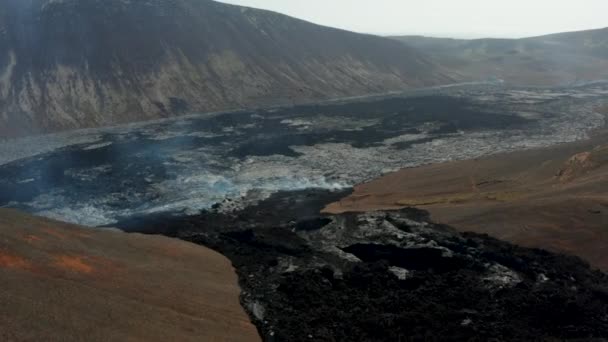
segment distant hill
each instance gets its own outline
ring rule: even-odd
[[[423,37],[419,36],[402,36],[393,38],[434,56],[435,61],[466,78],[475,79],[486,79],[499,78],[511,83],[523,85],[556,85],[603,79],[608,79],[608,28],[595,30],[555,34],[544,36],[520,39],[483,39],[467,40]]]
[[[27,134],[97,126],[178,115],[183,113],[296,102],[373,93],[453,82],[452,78],[423,54],[394,40],[324,27],[272,12],[224,4],[208,0],[5,0],[0,3],[0,136]]]
[[[86,228],[27,215],[12,210],[0,209],[0,304],[0,341],[7,341],[217,341],[252,342],[261,341],[258,334],[239,302],[240,289],[231,262],[221,255],[206,248],[174,239],[98,229]]]

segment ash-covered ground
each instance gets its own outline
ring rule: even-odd
[[[399,168],[449,160],[470,158],[497,152],[548,145],[585,138],[590,130],[604,125],[604,116],[593,109],[608,100],[608,84],[597,83],[571,88],[511,88],[493,85],[459,86],[415,91],[405,94],[346,100],[312,105],[233,112],[193,115],[183,118],[97,130],[92,130],[2,142],[0,152],[0,206],[17,208],[42,215],[91,226],[109,225],[130,217],[163,212],[180,212],[193,213],[229,198],[240,208],[278,191],[314,188],[343,189]],[[238,202],[245,195],[246,202]]]

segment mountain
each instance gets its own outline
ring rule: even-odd
[[[500,78],[510,83],[525,85],[557,85],[608,78],[608,28],[603,29],[563,33],[520,39],[483,39],[467,40],[413,36],[401,36],[392,38],[432,55],[436,61],[465,78],[476,79]]]
[[[0,294],[0,340],[7,341],[260,341],[259,335],[239,303],[239,288],[236,275],[229,261],[221,255],[206,248],[164,237],[122,233],[117,231],[85,228],[23,214],[12,210],[0,209],[0,280],[2,287]]]
[[[608,146],[606,140],[608,133],[604,131],[591,139],[583,141],[486,157],[477,159],[436,164],[402,170],[356,187],[353,195],[327,207],[326,211],[336,213],[381,209],[390,209],[414,206],[428,210],[435,221],[453,226],[464,231],[472,231],[491,235],[520,245],[580,256],[595,267],[608,271],[606,248],[608,241],[608,199],[605,185],[608,180]]]
[[[316,100],[389,91],[451,82],[452,78],[423,54],[394,40],[324,27],[272,12],[202,0],[4,0],[0,4],[0,137],[106,125],[172,116],[187,113]]]

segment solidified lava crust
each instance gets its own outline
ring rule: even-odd
[[[393,211],[318,216],[319,208],[345,194],[321,189],[276,194],[264,201],[232,213],[216,210],[203,212],[199,215],[179,218],[157,217],[144,223],[147,232],[158,231],[216,249],[230,258],[238,272],[243,291],[241,301],[266,341],[407,341],[426,340],[521,341],[602,340],[608,337],[608,278],[604,273],[593,270],[579,258],[519,247],[487,236],[470,233],[461,234],[447,226],[433,224],[425,212],[413,209]],[[131,222],[130,230],[138,230]]]
[[[0,146],[0,207],[12,208],[55,219],[90,226],[111,225],[134,216],[153,215],[170,211],[185,211],[188,215],[228,198],[234,199],[256,191],[261,199],[274,192],[313,188],[342,189],[374,179],[391,171],[433,163],[477,158],[485,155],[551,145],[589,138],[589,132],[605,125],[605,114],[596,111],[608,100],[608,83],[559,88],[502,87],[485,84],[408,91],[404,93],[305,105],[244,110],[236,112],[197,114],[181,118],[3,142]]]

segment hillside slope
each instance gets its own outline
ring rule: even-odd
[[[595,30],[563,33],[520,39],[483,39],[467,40],[423,37],[419,36],[402,36],[393,38],[434,56],[435,60],[463,77],[477,80],[497,78],[519,85],[557,85],[608,78],[608,28]]]
[[[435,221],[451,225],[461,230],[483,233],[521,245],[577,255],[604,271],[608,270],[608,194],[606,186],[608,179],[608,149],[605,132],[590,140],[560,145],[548,148],[528,150],[470,160],[451,162],[401,170],[365,184],[357,186],[354,194],[329,206],[324,210],[334,213],[379,209],[390,209],[414,206],[428,210]]]
[[[177,115],[184,113],[313,100],[381,92],[452,82],[451,78],[422,54],[393,40],[369,35],[363,35],[320,26],[272,12],[218,3],[210,0],[27,0],[7,0],[0,3],[0,137],[97,126]]]
[[[168,238],[89,229],[29,216],[10,210],[0,209],[0,304],[0,341],[240,341],[260,341],[259,336],[239,303],[239,289],[236,275],[229,261],[221,255],[203,247]]]

